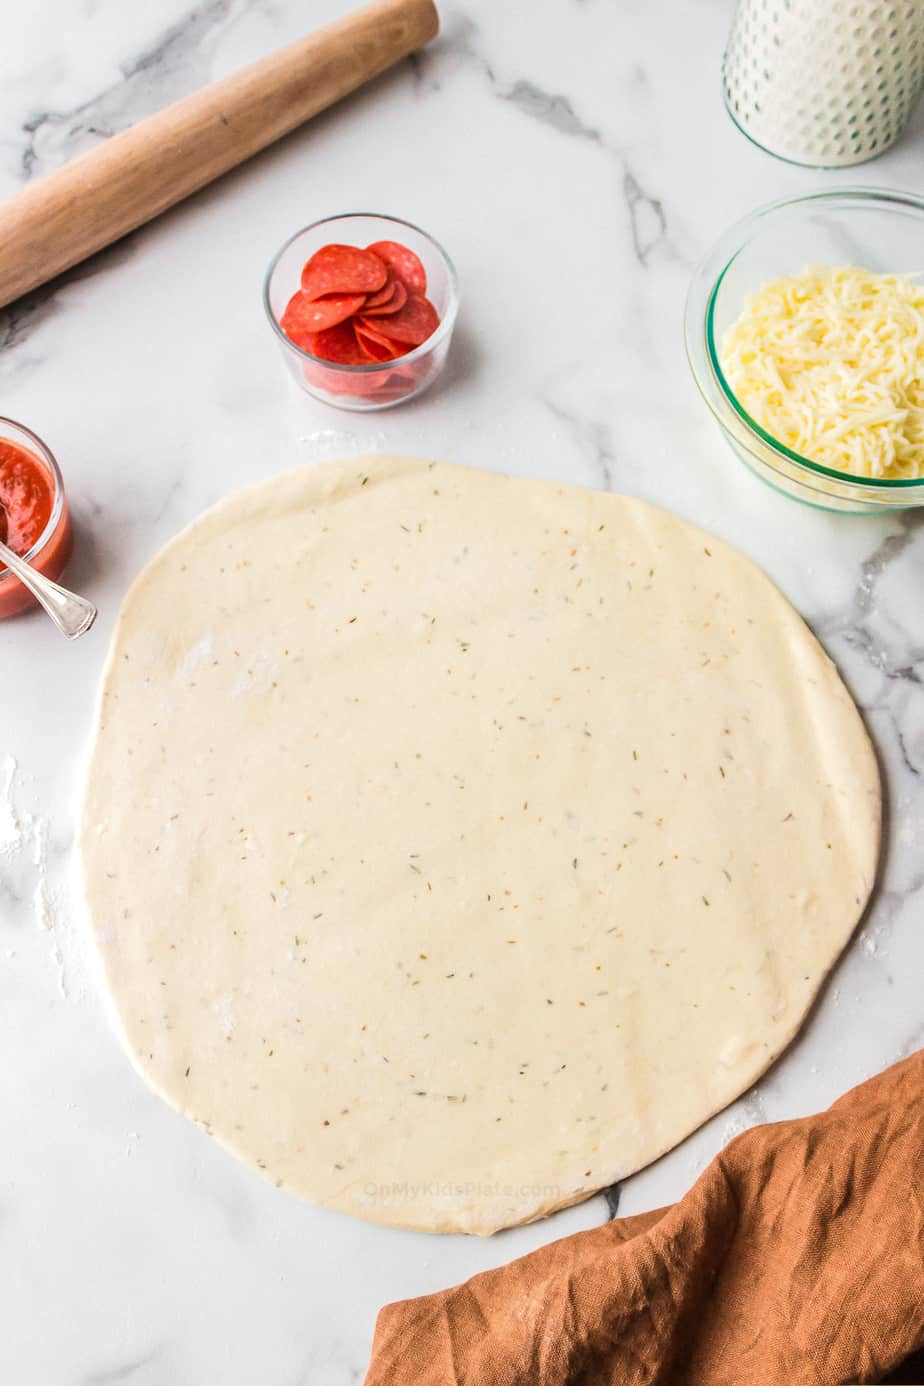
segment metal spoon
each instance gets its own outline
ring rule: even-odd
[[[70,640],[76,639],[90,629],[97,616],[97,608],[87,600],[52,581],[39,573],[9,548],[4,541],[8,533],[6,512],[0,504],[0,560],[36,598],[61,632]]]

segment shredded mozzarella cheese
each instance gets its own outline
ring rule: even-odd
[[[809,266],[800,274],[771,281],[746,300],[743,313],[722,338],[721,363],[727,379],[742,407],[771,436],[805,458],[856,476],[892,479],[924,477],[924,287],[908,274],[878,274],[855,267]]]

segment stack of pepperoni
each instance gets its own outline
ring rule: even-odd
[[[363,366],[388,363],[412,351],[428,339],[440,324],[439,314],[426,296],[427,280],[423,264],[414,252],[395,241],[379,241],[365,248],[331,243],[321,248],[306,262],[301,275],[301,289],[292,296],[279,322],[282,329],[292,342],[315,357],[338,365]]]

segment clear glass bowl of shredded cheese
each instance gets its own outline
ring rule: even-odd
[[[863,513],[924,505],[924,198],[903,192],[874,189],[842,189],[773,204],[756,212],[727,231],[696,271],[688,296],[685,327],[688,357],[698,386],[735,452],[763,479],[793,497],[827,509]]]

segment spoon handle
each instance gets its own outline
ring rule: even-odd
[[[92,603],[40,574],[0,541],[0,560],[36,598],[61,632],[70,640],[76,639],[90,629],[97,617],[97,609]]]

